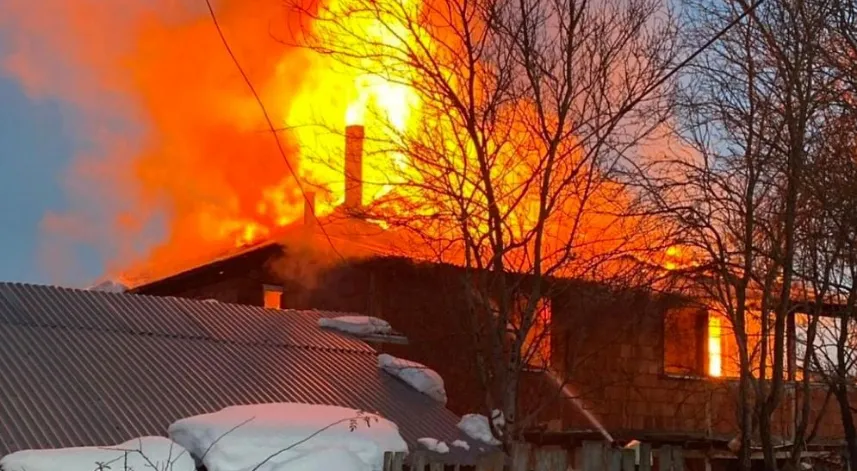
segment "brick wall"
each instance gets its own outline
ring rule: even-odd
[[[463,299],[459,296],[461,289],[458,268],[417,264],[401,259],[376,259],[336,267],[319,276],[307,299],[307,304],[315,308],[365,313],[385,319],[409,339],[409,345],[378,345],[378,350],[425,364],[438,372],[444,379],[449,399],[448,407],[459,414],[480,411],[484,401],[484,393],[479,384],[470,335],[466,325],[468,317]]]
[[[560,335],[573,340],[581,325],[586,329],[584,345],[577,356],[572,355],[565,360],[565,368],[579,392],[582,405],[609,430],[650,430],[731,436],[738,432],[737,381],[725,379],[668,376],[664,372],[665,313],[682,304],[678,299],[653,299],[633,293],[613,293],[609,295],[583,294],[575,292],[576,299],[554,304],[566,307],[560,310],[568,324],[556,326]],[[826,392],[822,384],[811,387],[811,424],[819,423],[818,438],[842,437],[838,408],[834,402],[828,405],[824,416],[819,419]],[[782,402],[774,417],[775,433],[788,437],[791,433],[794,421],[795,397],[802,397],[793,385],[787,385]],[[590,421],[574,407],[563,408],[563,421],[566,428],[592,428]]]

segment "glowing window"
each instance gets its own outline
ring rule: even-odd
[[[520,355],[526,368],[538,370],[544,370],[551,366],[552,352],[552,309],[550,299],[545,297],[539,299],[535,308],[532,325],[527,332],[521,347]],[[507,326],[507,336],[511,342],[522,327],[522,314],[525,310],[528,302],[526,296],[519,296],[513,306]],[[488,302],[492,313],[495,317],[499,316],[499,307],[495,300],[491,299]],[[480,295],[474,291],[476,297]]]
[[[527,333],[522,350],[522,355],[528,367],[539,369],[544,369],[550,366],[552,350],[551,347],[551,331],[552,313],[550,299],[543,298],[538,301],[534,315],[534,321],[532,326]]]
[[[283,288],[278,286],[266,285],[263,287],[264,291],[264,295],[263,300],[265,308],[276,309],[280,309],[282,305],[282,300]]]
[[[718,377],[722,376],[722,336],[721,319],[715,315],[709,315],[708,322],[708,374],[713,377]]]

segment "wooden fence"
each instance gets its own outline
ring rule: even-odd
[[[588,471],[685,471],[684,453],[681,447],[665,445],[654,451],[650,445],[641,442],[637,448],[616,448],[601,442],[584,442],[582,447],[570,451],[559,447],[534,448],[527,444],[518,444],[514,446],[510,455],[500,453],[487,456],[476,466],[447,465],[432,461],[428,454],[419,451],[406,455],[402,453],[385,453],[384,471],[435,471],[471,469],[477,471],[567,471],[571,470]]]

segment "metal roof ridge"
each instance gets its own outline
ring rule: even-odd
[[[46,323],[42,324],[37,324],[17,322],[3,322],[2,324],[21,328],[60,331],[87,332],[110,334],[119,334],[131,337],[140,337],[170,339],[174,340],[206,342],[214,344],[272,347],[286,349],[294,349],[306,351],[315,351],[335,353],[349,353],[376,357],[379,353],[372,346],[368,345],[371,350],[361,350],[338,347],[328,347],[313,345],[307,345],[280,343],[273,342],[269,340],[257,341],[252,341],[229,339],[222,339],[211,336],[172,334],[127,330],[111,328],[102,329],[86,327],[64,326]]]
[[[317,325],[318,318],[333,315],[347,315],[356,313],[337,312],[312,309],[281,309],[271,310],[258,306],[230,303],[212,303],[202,300],[172,296],[143,295],[125,292],[119,293],[27,283],[0,281],[0,290],[24,290],[47,300],[49,311],[64,312],[75,307],[70,307],[59,298],[54,299],[48,292],[64,293],[68,300],[95,294],[121,318],[121,313],[133,313],[134,307],[154,301],[158,304],[154,309],[161,312],[161,317],[196,327],[195,329],[179,329],[153,330],[142,324],[124,322],[112,323],[96,322],[79,322],[65,323],[51,315],[39,315],[22,318],[9,317],[2,319],[1,324],[69,331],[84,331],[110,333],[120,333],[132,335],[165,338],[197,339],[248,345],[273,345],[321,351],[351,351],[377,354],[377,349],[364,339],[341,332],[331,332]],[[300,334],[296,337],[271,337],[265,336],[241,338],[222,338],[207,328],[194,313],[196,309],[212,310],[228,319],[234,314],[239,316],[229,321],[238,325],[246,325],[251,320],[240,317],[241,312],[257,315],[264,311],[281,322],[295,325],[296,332],[303,331],[312,337],[317,329],[319,335],[333,335],[345,342],[330,341],[325,343],[324,336],[308,342]],[[153,306],[145,306],[147,311]]]

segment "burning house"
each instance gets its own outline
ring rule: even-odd
[[[697,457],[733,459],[736,455],[727,447],[738,431],[736,347],[725,319],[688,296],[641,289],[618,289],[587,281],[555,278],[543,302],[536,328],[548,333],[523,346],[540,353],[526,371],[521,395],[524,414],[535,418],[529,437],[535,442],[566,445],[593,436],[620,441],[642,440],[678,443],[697,449]],[[322,217],[314,212],[314,200],[308,195],[303,221],[289,225],[271,240],[241,248],[179,272],[133,286],[137,294],[207,299],[279,309],[312,309],[357,312],[389,321],[402,335],[371,340],[376,350],[415,360],[437,371],[445,380],[450,409],[459,414],[483,410],[484,399],[467,322],[466,301],[459,294],[463,269],[455,264],[434,263],[392,249],[394,234],[370,221],[349,217],[350,211],[361,204],[361,127],[351,126],[346,133],[344,208]],[[841,430],[835,410],[824,407],[826,389],[813,386],[812,424],[816,424],[816,447],[836,444]],[[798,388],[790,382],[775,420],[779,442],[786,445],[795,422]],[[789,348],[789,381],[799,374],[795,348]],[[792,322],[789,334],[791,346],[799,334],[800,322]]]
[[[20,2],[7,23],[22,25],[14,60],[15,72],[33,79],[32,91],[72,96],[76,104],[91,96],[112,105],[106,110],[95,106],[95,116],[109,118],[111,126],[83,126],[98,130],[97,142],[110,141],[102,153],[124,157],[117,168],[85,159],[74,166],[75,175],[99,175],[103,180],[74,182],[88,196],[80,206],[89,209],[105,199],[115,203],[112,239],[139,232],[157,213],[170,213],[168,241],[155,249],[140,278],[130,277],[131,290],[155,305],[155,296],[213,300],[255,307],[256,319],[278,308],[280,320],[298,311],[323,310],[359,313],[385,319],[401,334],[365,339],[374,349],[428,365],[445,379],[449,408],[458,414],[484,410],[484,397],[469,331],[467,301],[461,294],[462,267],[421,257],[418,247],[375,221],[354,217],[387,166],[368,166],[371,128],[358,125],[367,100],[388,97],[383,110],[393,128],[426,118],[409,107],[415,91],[360,68],[345,72],[328,57],[270,40],[300,29],[306,18],[284,15],[281,0],[251,1],[220,2],[219,18],[248,75],[239,74],[204,12],[189,11],[173,1],[162,18],[149,1],[133,12],[128,2],[68,2],[51,21],[46,21],[38,2]],[[554,277],[540,304],[536,330],[546,334],[527,340],[525,348],[539,353],[526,372],[521,398],[524,415],[534,417],[531,440],[562,445],[589,435],[625,442],[634,439],[692,444],[711,456],[735,457],[726,445],[737,433],[735,342],[725,319],[685,293],[634,287],[618,288],[580,279]],[[796,345],[803,325],[797,312],[789,324],[788,380],[776,419],[777,443],[787,444],[795,421],[799,392],[793,381],[801,374]],[[827,443],[841,435],[835,407],[824,408],[826,389],[814,384],[811,422],[818,425],[815,443]],[[399,45],[403,37],[378,26],[388,18],[376,18],[357,30],[372,33],[370,43]],[[330,129],[346,127],[344,147],[339,136],[318,139],[311,129],[319,116],[331,117]],[[57,231],[80,232],[90,219],[74,217],[52,221]],[[124,125],[125,120],[142,124],[140,149],[132,149]],[[311,152],[327,157],[327,142],[335,140],[334,165],[313,165]],[[343,9],[331,13],[346,22],[366,20]],[[75,346],[60,353],[40,351],[45,357],[70,356],[86,348]],[[126,187],[135,187],[137,206],[123,205]],[[14,343],[21,320],[10,315],[9,340]],[[201,249],[217,242],[229,246],[214,256]],[[71,77],[65,71],[80,65],[99,68]],[[35,28],[48,29],[50,44],[39,44]],[[48,329],[57,319],[36,320],[32,329]],[[157,332],[159,343],[173,344],[173,332]],[[378,59],[367,70],[396,70]],[[263,120],[258,105],[264,101],[272,117]],[[107,314],[83,327],[112,322]],[[255,83],[260,95],[249,94],[245,80]],[[33,58],[43,55],[50,67],[38,67]],[[22,357],[29,354],[27,345],[14,344]],[[345,41],[362,37],[327,32]],[[595,102],[603,100],[603,90],[593,90]],[[42,90],[56,79],[59,90]],[[622,62],[625,54],[603,54]],[[211,362],[195,350],[198,363]],[[80,328],[75,324],[55,336]],[[247,354],[245,365],[258,359]],[[281,133],[269,124],[290,129]],[[187,343],[198,341],[194,330]]]

